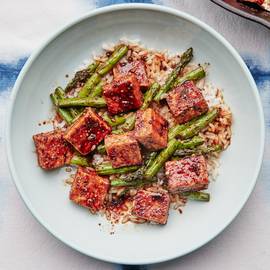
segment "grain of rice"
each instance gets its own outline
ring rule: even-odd
[[[135,223],[139,224],[146,223],[146,220],[142,219],[136,217],[131,215],[129,218],[129,220]]]
[[[124,224],[130,221],[130,219],[129,215],[125,215],[121,220],[121,223]]]
[[[122,195],[123,191],[124,193],[125,188],[123,187],[121,188],[119,188],[116,194],[118,196]]]
[[[131,196],[135,196],[137,193],[137,189],[133,188],[129,190],[130,197]]]
[[[99,165],[104,162],[104,159],[102,155],[98,154],[94,154],[92,159],[92,163],[94,166]]]
[[[73,178],[69,178],[64,181],[65,183],[65,184],[69,185],[73,185],[72,184],[74,180]]]

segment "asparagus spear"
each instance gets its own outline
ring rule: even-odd
[[[195,192],[185,192],[180,194],[186,197],[191,200],[200,201],[209,202],[210,200],[210,194],[205,192],[193,191]]]
[[[149,168],[153,163],[158,153],[159,152],[151,152],[147,161],[146,160],[145,168]]]
[[[138,185],[138,182],[140,181],[128,181],[121,179],[113,179],[112,181],[111,179],[110,185],[113,186],[134,186]]]
[[[218,110],[215,108],[203,115],[197,118],[196,118],[185,124],[177,125],[173,127],[169,130],[168,139],[170,140],[176,137],[176,136],[180,136],[180,138],[185,139],[189,138],[196,135],[197,134],[211,122],[216,118],[218,114]]]
[[[100,165],[95,168],[97,173],[100,175],[106,175],[119,174],[123,174],[131,172],[133,172],[139,169],[139,166],[130,166],[117,168],[113,168],[111,164],[104,164]]]
[[[174,126],[169,129],[168,136],[168,140],[170,140],[174,138],[180,133],[187,128],[193,124],[197,121],[197,117],[196,119],[194,119],[185,124],[182,124]]]
[[[90,92],[89,97],[92,97],[93,98],[101,95],[103,90],[103,87],[102,82],[99,82],[95,87],[91,93]]]
[[[180,59],[180,61],[173,71],[171,73],[165,82],[165,83],[161,88],[154,98],[155,101],[159,101],[161,99],[162,95],[168,92],[173,86],[178,75],[181,71],[191,60],[193,56],[193,50],[194,49],[190,48],[185,52],[183,53]]]
[[[65,92],[69,92],[71,89],[76,88],[78,83],[84,83],[95,71],[98,66],[98,63],[95,62],[91,64],[85,69],[81,70],[77,72],[76,72],[74,77],[67,85],[65,89]]]
[[[90,77],[80,91],[78,95],[78,97],[87,97],[94,87],[100,82],[102,77],[108,73],[127,52],[128,51],[128,47],[124,45],[120,46],[102,66],[98,68],[96,72]]]
[[[203,138],[199,136],[194,136],[193,138],[185,140],[179,141],[177,142],[179,143],[177,149],[177,150],[186,149],[193,149],[201,145],[205,142]]]
[[[129,181],[121,179],[113,179],[112,181],[111,179],[110,185],[113,186],[128,186],[139,187],[144,185],[149,184],[156,181],[155,179],[153,180],[149,180],[147,181],[143,180],[139,180]]]
[[[70,163],[72,165],[84,166],[85,167],[90,166],[90,165],[87,158],[82,156],[76,155],[74,155],[71,160]]]
[[[98,73],[94,73],[86,82],[79,92],[78,95],[79,98],[83,98],[88,96],[92,89],[101,81],[101,77]]]
[[[130,182],[131,181],[135,181],[144,180],[144,174],[147,168],[151,165],[155,158],[158,153],[159,152],[151,152],[149,156],[145,159],[144,164],[144,165],[134,172],[133,172],[126,174],[120,176],[120,179],[123,180]]]
[[[129,131],[133,129],[135,125],[136,118],[136,114],[134,113],[133,113],[129,115],[126,120],[124,127],[123,127],[125,131]]]
[[[113,118],[109,117],[108,113],[106,112],[105,112],[102,117],[103,117],[104,120],[112,127],[114,127],[122,124],[125,123],[126,119],[126,117],[124,116],[116,116]]]
[[[104,99],[100,97],[93,98],[89,97],[82,98],[78,97],[74,97],[76,98],[64,98],[59,100],[58,102],[58,106],[61,107],[74,107],[78,106],[83,107],[94,107],[99,108],[106,107],[106,103]]]
[[[64,90],[61,87],[57,87],[55,91],[56,94],[59,98],[60,99],[58,100],[63,99],[65,98],[65,94]],[[69,108],[65,110],[68,110],[73,118],[73,121],[80,113],[80,111],[75,108]],[[59,101],[58,103],[59,106]]]
[[[65,97],[65,93],[63,89],[59,86],[55,89],[55,93],[60,99]]]
[[[144,177],[145,167],[143,166],[141,167],[137,170],[133,172],[126,174],[120,176],[120,179],[127,181],[133,181],[144,180]]]
[[[180,85],[186,81],[191,80],[198,80],[204,78],[205,76],[206,75],[204,70],[203,67],[199,67],[196,69],[191,71],[182,77],[178,77],[175,81],[174,83],[174,87],[177,87],[175,86]]]
[[[167,147],[160,152],[152,163],[151,166],[149,166],[145,172],[145,175],[144,175],[146,179],[150,179],[154,177],[159,171],[165,163],[174,153],[177,149],[182,149],[193,148],[197,146],[202,144],[204,141],[201,137],[195,137],[190,140],[184,141],[179,141],[175,139],[170,140],[168,143]]]
[[[196,135],[210,123],[218,116],[218,110],[215,108],[205,114],[194,122],[193,124],[188,126],[187,128],[183,130],[178,134],[181,137],[179,138],[185,139],[190,138]]]
[[[106,152],[105,145],[103,144],[101,144],[97,146],[97,152],[100,154],[105,154]]]
[[[98,74],[101,76],[103,76],[107,74],[117,63],[127,52],[128,51],[128,47],[125,45],[121,46],[120,46],[111,56],[104,65],[97,70]]]
[[[81,113],[81,111],[75,108],[69,108],[69,110],[71,114],[74,119]]]
[[[73,120],[73,118],[69,111],[66,109],[61,108],[57,107],[57,111],[61,117],[67,124],[71,124]],[[50,97],[54,105],[56,106],[58,105],[59,97],[55,94],[57,93],[53,93],[49,95],[51,96]]]
[[[115,134],[119,134],[123,133],[127,131],[132,131],[130,130],[134,129],[136,119],[136,115],[135,113],[131,113],[126,117],[125,122],[121,127],[120,129],[116,130],[115,130],[111,133]]]
[[[222,151],[223,148],[222,145],[216,145],[214,146],[204,147],[200,147],[192,149],[176,150],[174,154],[174,156],[180,157],[187,156],[195,154],[196,155],[203,155],[215,152],[219,152]]]
[[[51,93],[50,96],[52,102],[56,107],[58,103],[58,98],[56,94],[55,93]]]
[[[144,110],[148,108],[156,92],[159,90],[160,86],[157,82],[153,83],[147,92],[145,93],[143,105],[142,105],[141,109]]]
[[[100,81],[94,88],[91,94],[91,95],[88,96],[93,98],[101,94],[102,92],[102,84]],[[70,112],[75,119],[82,111],[82,109],[74,108],[69,108]],[[95,83],[96,76],[95,78],[94,76],[94,78],[91,82]],[[81,95],[85,95],[83,94],[78,94]]]

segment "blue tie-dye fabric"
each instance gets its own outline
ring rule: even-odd
[[[23,66],[27,60],[26,56],[15,63],[8,64],[2,63],[0,63],[0,91],[3,91],[12,88]]]
[[[252,74],[254,78],[259,89],[259,90],[263,87],[265,83],[270,81],[270,68],[268,69],[262,68],[257,62],[256,64],[256,59],[246,55],[242,55],[243,58],[248,67]]]

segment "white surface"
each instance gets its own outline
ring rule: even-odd
[[[64,29],[62,33],[53,39],[40,51],[33,55],[21,73],[13,93],[14,100],[8,128],[8,155],[12,173],[21,194],[31,211],[47,229],[64,242],[85,254],[108,261],[127,264],[143,264],[159,262],[183,255],[203,245],[217,235],[236,215],[247,199],[255,183],[262,158],[264,139],[264,124],[261,106],[255,84],[249,72],[241,59],[225,40],[205,25],[185,14],[160,6],[144,5],[126,6],[122,5],[107,8],[96,12],[68,28]],[[209,81],[225,89],[224,95],[233,112],[234,120],[232,145],[222,156],[220,174],[216,182],[209,186],[212,197],[211,203],[207,204],[190,203],[186,206],[184,215],[180,217],[178,211],[171,211],[167,226],[136,225],[130,224],[116,226],[114,235],[109,234],[109,222],[97,216],[90,216],[88,212],[68,201],[68,188],[64,188],[62,179],[67,176],[57,171],[46,173],[38,167],[31,136],[45,129],[38,127],[37,123],[47,118],[50,106],[49,92],[58,85],[65,85],[65,74],[69,74],[89,55],[104,43],[117,42],[123,35],[129,39],[140,39],[147,47],[161,49],[170,48],[171,52],[182,51],[192,45],[196,54],[195,61],[200,63],[211,62]],[[156,238],[163,244],[156,246]],[[140,234],[140,242],[135,241]],[[254,143],[246,148],[250,141]],[[226,76],[222,71],[227,69]],[[159,43],[162,35],[163,42]],[[101,222],[101,229],[97,226]]]
[[[25,207],[14,186],[9,175],[5,155],[1,155],[0,188],[0,269],[42,269],[66,269],[114,269],[115,266],[95,260],[70,249],[50,235],[47,231],[40,226]],[[214,269],[237,269],[242,270],[257,269],[264,270],[269,269],[270,261],[270,252],[269,248],[270,240],[270,213],[269,200],[270,196],[269,171],[270,160],[269,141],[267,137],[267,147],[262,171],[258,183],[247,204],[233,223],[218,237],[207,245],[195,252],[180,259],[164,264],[152,266],[152,269]],[[176,1],[162,1],[165,5],[170,5],[194,15],[209,24],[225,36],[242,54],[254,58],[255,62],[264,64],[266,68],[270,58],[269,52],[270,32],[266,28],[229,13],[211,3],[207,0],[178,0]],[[23,15],[17,17],[17,33],[13,33],[19,38],[17,43],[27,42],[28,37],[20,36],[27,30],[22,27],[25,20],[31,22],[32,30],[38,27],[33,19],[40,8],[43,10],[44,17],[55,24],[55,30],[59,27],[55,14],[49,13],[50,8],[44,3],[31,9],[16,8],[18,0],[10,0],[1,2],[1,10],[4,14],[1,18],[1,23],[7,29],[13,25],[15,20],[5,8],[5,3],[13,3],[13,14]],[[260,88],[264,104],[265,114],[269,122],[270,113],[269,112],[270,84],[264,83]],[[1,104],[0,109],[1,123],[4,122],[7,103],[7,93],[2,93],[0,98]],[[57,0],[57,16],[64,13],[67,1],[63,0]],[[11,61],[16,52],[13,43],[7,44],[12,52]],[[41,31],[41,36],[46,36],[50,33]],[[1,140],[1,149],[4,154],[3,143]],[[3,134],[3,129],[1,129],[1,137]]]
[[[90,6],[86,0],[79,0],[75,1],[71,0],[65,0],[63,6],[63,1],[45,0],[25,0],[23,1],[5,1],[4,6],[6,8],[0,8],[0,31],[1,35],[0,50],[0,56],[1,62],[7,62],[14,61],[24,56],[28,56],[40,43],[48,38],[48,34],[55,31],[56,27],[64,25],[80,15],[86,13]]]

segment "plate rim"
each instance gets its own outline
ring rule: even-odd
[[[251,74],[243,60],[239,54],[227,40],[210,26],[191,15],[173,8],[152,4],[145,4],[134,3],[130,4],[119,4],[96,9],[89,12],[79,17],[57,30],[34,51],[28,59],[21,71],[16,81],[10,96],[10,102],[7,117],[6,134],[6,148],[9,170],[14,183],[22,199],[32,215],[43,227],[57,239],[77,251],[93,258],[112,263],[136,265],[141,264],[151,264],[163,262],[178,258],[198,249],[208,243],[218,235],[232,222],[242,209],[249,198],[251,193],[255,186],[259,174],[263,159],[265,138],[265,123],[262,105],[257,87]],[[155,11],[179,17],[188,21],[207,31],[226,47],[239,64],[246,76],[251,86],[252,90],[258,109],[258,113],[260,125],[260,140],[259,155],[252,178],[253,180],[248,188],[248,191],[238,208],[234,210],[227,220],[220,229],[205,241],[183,253],[176,253],[171,256],[165,256],[157,258],[152,258],[134,261],[130,260],[121,260],[114,258],[97,254],[92,250],[83,250],[77,245],[71,242],[67,239],[63,239],[59,236],[57,234],[39,214],[35,209],[30,200],[24,192],[12,157],[11,136],[11,126],[14,107],[17,95],[24,78],[34,62],[48,45],[61,34],[73,26],[83,21],[83,20],[103,14],[121,10],[135,10],[133,9]]]

